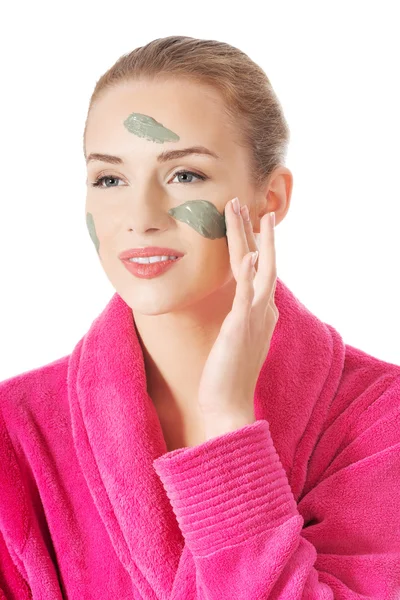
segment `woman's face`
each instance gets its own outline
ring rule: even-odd
[[[89,232],[107,276],[114,288],[134,312],[153,315],[176,311],[194,304],[215,293],[232,279],[226,233],[224,212],[225,204],[235,196],[252,211],[254,200],[254,187],[248,179],[249,154],[234,140],[234,133],[227,124],[220,95],[210,87],[192,83],[168,80],[155,82],[139,81],[122,84],[106,92],[91,109],[87,122],[85,151],[88,159],[95,153],[120,157],[123,162],[113,163],[102,160],[87,160],[87,174],[86,222]],[[165,272],[153,278],[139,278],[127,270],[119,255],[124,250],[148,246],[168,247],[181,252],[185,255]],[[207,154],[193,154],[161,160],[156,159],[162,153],[193,147],[205,147],[217,157]],[[191,172],[177,175],[178,170]],[[91,185],[104,176],[97,186]]]

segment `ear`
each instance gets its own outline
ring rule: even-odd
[[[262,189],[258,191],[255,197],[255,206],[254,211],[251,215],[253,224],[253,233],[260,233],[260,221],[267,212],[275,212],[276,226],[283,220],[289,210],[291,197],[293,186],[293,175],[289,169],[282,165],[278,165],[270,175]]]

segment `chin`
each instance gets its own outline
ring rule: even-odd
[[[135,315],[139,314],[149,316],[154,316],[171,313],[171,309],[168,307],[154,306],[154,308],[149,307],[148,305],[145,306],[137,305],[137,302],[135,305],[131,306],[133,314]]]
[[[154,291],[149,290],[148,294],[138,290],[128,289],[121,290],[116,288],[117,292],[131,309],[134,314],[138,314],[150,316],[155,316],[170,313],[181,309],[183,304],[183,298],[171,297],[167,298],[165,293],[162,296]]]
[[[225,290],[225,285],[235,281],[231,272],[225,281],[221,281],[220,275],[215,281],[194,281],[186,279],[187,288],[185,289],[182,281],[179,286],[175,280],[175,283],[152,280],[158,285],[151,285],[151,281],[140,280],[136,281],[111,281],[115,290],[132,310],[133,314],[152,316],[183,312],[191,307],[194,311],[208,310],[209,304],[215,302],[215,294]]]

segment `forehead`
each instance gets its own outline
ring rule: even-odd
[[[149,143],[126,130],[122,122],[133,112],[148,115],[181,137],[179,141],[167,144],[172,147],[185,142],[220,147],[221,140],[231,140],[229,128],[224,111],[223,100],[217,90],[203,84],[171,80],[163,80],[152,81],[144,80],[120,84],[101,95],[91,109],[87,120],[86,135],[86,152],[109,150],[113,140],[120,146],[123,139],[127,143],[137,140],[144,145]],[[161,144],[149,144],[160,150]]]

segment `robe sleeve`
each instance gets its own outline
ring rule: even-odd
[[[220,600],[225,599],[246,600],[400,600],[400,378],[398,378],[357,418],[348,416],[346,443],[339,448],[332,445],[331,454],[323,460],[328,466],[297,504],[272,439],[268,421],[261,420],[193,447],[178,449],[160,456],[153,464],[169,499],[185,541],[185,545],[169,600]]]

